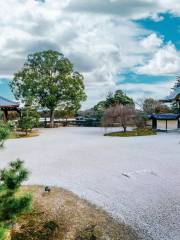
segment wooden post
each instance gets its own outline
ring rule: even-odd
[[[155,130],[157,130],[157,119],[156,118],[152,118],[152,128]]]
[[[6,109],[3,110],[4,114],[4,121],[7,122],[8,120],[8,110]]]
[[[178,123],[177,124],[178,126],[176,127],[180,128],[180,118],[178,118]]]
[[[179,113],[178,124],[178,128],[180,128],[180,100],[178,101],[179,109]]]

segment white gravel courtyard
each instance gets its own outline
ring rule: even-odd
[[[66,188],[102,207],[120,219],[133,227],[147,239],[180,240],[180,133],[161,133],[156,136],[123,138],[103,136],[103,129],[97,128],[59,128],[57,129],[47,129],[41,130],[41,136],[32,138],[12,140],[7,141],[4,149],[0,150],[0,168],[6,166],[9,161],[19,158],[25,161],[26,165],[31,172],[28,184],[36,184],[55,185]]]

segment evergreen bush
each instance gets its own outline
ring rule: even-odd
[[[0,122],[0,146],[2,147],[4,145],[4,141],[8,138],[11,132],[11,126],[10,128],[9,124],[6,123],[6,124],[2,122]]]
[[[19,121],[18,122],[18,127],[28,135],[28,131],[31,131],[33,128],[38,126],[39,118],[39,116],[36,110],[31,108],[32,107],[27,106],[23,108],[21,112],[21,117]]]
[[[31,203],[31,196],[28,194],[18,196],[17,194],[21,186],[22,182],[26,180],[28,177],[28,171],[24,168],[23,163],[21,160],[17,160],[10,163],[8,168],[1,170],[0,175],[0,240],[6,239],[5,238],[5,234],[8,228],[9,229],[14,224],[17,218],[20,214],[24,213],[28,210],[29,210]]]

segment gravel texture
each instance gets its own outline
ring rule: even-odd
[[[119,138],[103,136],[103,129],[97,128],[59,128],[57,129],[47,129],[41,130],[41,135],[37,137],[24,139],[8,140],[4,149],[0,150],[0,168],[6,166],[8,162],[17,158],[24,160],[31,174],[28,184],[40,184],[61,186],[68,189],[102,207],[109,212],[122,221],[136,229],[146,240],[152,239],[157,240],[161,239],[166,240],[180,240],[180,133],[162,133],[155,136]]]

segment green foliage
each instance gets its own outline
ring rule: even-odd
[[[23,108],[21,112],[21,116],[19,121],[18,122],[18,127],[22,129],[21,130],[26,132],[26,135],[29,133],[27,132],[31,130],[38,125],[39,119],[39,115],[36,110],[28,106],[27,108],[27,106]]]
[[[97,119],[99,119],[99,121],[102,117],[106,108],[106,101],[100,101],[99,103],[94,106],[95,116],[96,114]]]
[[[114,94],[114,95],[111,93],[109,93],[106,99],[106,105],[105,103],[106,108],[113,106],[117,104],[128,105],[132,105],[134,104],[133,99],[129,97],[121,90],[117,90]]]
[[[3,236],[4,231],[5,232],[12,222],[14,222],[19,215],[26,212],[29,208],[31,203],[31,196],[29,195],[24,195],[18,196],[17,194],[21,185],[23,181],[27,180],[28,176],[28,171],[24,168],[23,163],[22,161],[18,160],[15,161],[10,163],[9,167],[5,169],[1,170],[0,175],[0,227],[1,225],[0,231]]]
[[[11,132],[12,128],[12,126],[10,124],[6,123],[0,122],[0,146],[3,146],[4,142],[9,136]]]
[[[27,180],[28,176],[28,171],[23,167],[23,163],[22,161],[18,159],[19,160],[14,161],[9,164],[9,168],[1,170],[0,176],[1,186],[0,184],[0,189],[3,188],[13,191],[15,191],[19,189],[23,181]]]
[[[80,102],[85,100],[86,96],[84,92],[83,76],[79,73],[74,71],[72,63],[60,53],[52,50],[47,51],[39,52],[29,55],[26,61],[22,70],[15,74],[14,78],[10,85],[12,90],[15,95],[17,99],[23,100],[30,105],[38,103],[41,107],[50,110],[51,123],[53,124],[54,118],[54,112],[57,107],[61,105],[70,107],[77,111],[80,107]]]
[[[4,240],[6,237],[6,233],[7,235],[8,228],[2,224],[0,226],[0,240]]]
[[[15,122],[11,121],[8,121],[6,124],[6,126],[10,129],[8,130],[13,131],[14,130],[16,125]]]
[[[134,105],[133,99],[129,97],[121,90],[117,90],[113,95],[113,93],[109,93],[107,96],[105,101],[100,101],[96,106],[95,104],[94,108],[96,115],[96,117],[100,120],[102,117],[106,109],[110,107],[114,106],[118,104],[125,105]]]
[[[132,137],[141,136],[156,135],[156,132],[150,128],[146,127],[147,128],[138,128],[131,131],[121,132],[113,132],[105,134],[104,136],[119,137]]]

